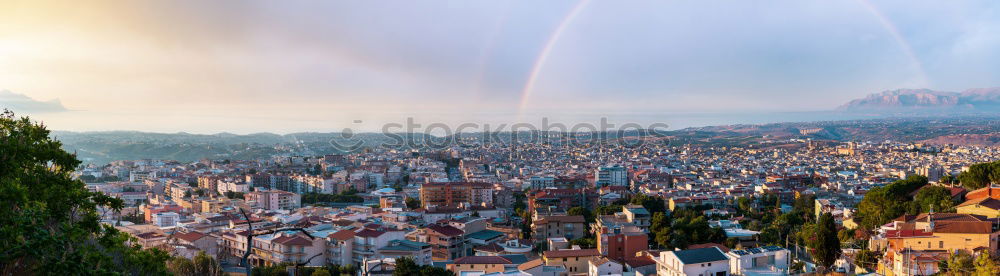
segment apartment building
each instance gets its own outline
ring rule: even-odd
[[[493,185],[487,183],[469,182],[438,182],[436,183],[429,183],[421,185],[420,196],[422,207],[427,208],[434,206],[446,206],[455,207],[463,205],[470,206],[476,206],[493,207]]]
[[[256,202],[256,207],[268,210],[293,210],[301,207],[301,195],[295,193],[278,190],[272,190],[268,191],[259,191],[247,193],[244,195],[244,199],[248,202]]]
[[[553,237],[564,237],[569,240],[584,237],[586,232],[586,222],[583,216],[544,216],[532,222],[532,227],[533,232],[532,237],[537,240],[544,240]]]

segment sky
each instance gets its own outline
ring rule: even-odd
[[[348,127],[374,130],[386,122],[403,122],[408,116],[425,123],[536,121],[543,116],[568,120],[588,120],[602,116],[667,122],[675,126],[693,125],[690,114],[796,112],[831,110],[850,100],[888,89],[923,88],[952,91],[1000,85],[1000,1],[419,1],[33,1],[0,0],[0,105],[46,123],[52,129],[81,131],[110,130],[209,133],[335,131]]]

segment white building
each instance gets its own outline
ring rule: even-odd
[[[786,275],[790,264],[790,250],[776,246],[764,246],[766,247],[753,248],[738,250],[733,250],[725,254],[730,258],[730,269],[733,275],[747,275],[751,276],[762,275]]]
[[[601,167],[595,171],[596,187],[615,186],[629,186],[630,183],[627,169],[618,165],[607,167]]]
[[[589,275],[595,276],[602,275],[622,275],[623,271],[623,265],[604,257],[597,257],[588,261],[589,267]]]
[[[295,193],[278,190],[274,190],[270,191],[259,191],[248,193],[244,196],[245,200],[249,202],[254,202],[256,207],[268,210],[293,210],[301,207],[301,195]]]
[[[161,227],[172,227],[177,225],[177,223],[180,219],[180,215],[174,212],[163,212],[157,213],[153,216],[153,221],[156,226]]]
[[[529,179],[530,187],[533,189],[542,189],[551,187],[555,186],[553,177],[545,176],[534,176]]]
[[[730,275],[730,265],[728,256],[716,247],[705,248],[686,250],[662,252],[657,260],[657,275],[668,276],[680,276],[684,275],[699,276],[725,276]]]

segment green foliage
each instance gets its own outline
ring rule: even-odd
[[[581,207],[574,207],[567,210],[567,214],[569,215],[576,216],[583,216],[588,223],[592,223],[595,222],[595,217],[593,213],[588,209]]]
[[[286,268],[293,264],[284,263],[274,265],[266,266],[257,266],[253,267],[252,272],[253,275],[262,276],[284,276],[288,275]]]
[[[666,203],[662,197],[651,196],[641,193],[634,196],[629,203],[643,206],[649,213],[662,212],[666,212]]]
[[[800,212],[804,214],[807,221],[815,221],[815,203],[816,195],[802,195],[794,201],[793,206],[793,212]]]
[[[915,175],[902,180],[897,181],[883,187],[874,188],[869,191],[858,205],[857,209],[856,220],[859,224],[866,229],[872,229],[904,214],[910,205],[910,201],[909,194],[915,190],[927,184],[927,178],[919,175]]]
[[[878,252],[871,251],[867,249],[862,249],[856,253],[854,259],[856,264],[870,271],[877,269],[877,265],[880,256]]]
[[[597,215],[612,215],[623,210],[624,205],[618,204],[612,204],[610,205],[600,206],[595,209],[596,216]]]
[[[244,193],[240,192],[238,192],[228,191],[224,193],[225,196],[230,199],[243,199],[244,197]]]
[[[420,208],[422,204],[420,200],[420,199],[412,197],[407,197],[405,201],[407,208],[412,209],[416,209]]]
[[[948,185],[954,184],[958,182],[957,178],[951,175],[947,174],[945,175],[943,175],[938,181],[939,183],[946,184],[950,184]]]
[[[915,196],[908,209],[908,214],[916,214],[928,212],[933,208],[936,212],[949,212],[954,211],[953,209],[955,204],[952,200],[951,194],[949,189],[941,186],[929,186],[920,190]]]
[[[320,268],[312,272],[311,276],[331,276],[331,274],[328,270]]]
[[[571,241],[571,245],[578,245],[582,248],[596,248],[596,242],[595,238],[578,238],[580,239],[575,239]]]
[[[969,272],[975,271],[975,262],[972,256],[964,251],[958,251],[950,256],[944,263],[944,265],[941,269],[945,275],[969,275]]]
[[[182,257],[176,257],[167,262],[167,269],[173,274],[179,276],[185,276],[189,275],[194,276],[220,276],[225,275],[219,263],[215,259],[210,256],[206,255],[204,251],[200,251],[193,260]]]
[[[839,258],[842,252],[833,216],[829,213],[823,213],[818,219],[815,230],[815,238],[810,247],[812,255],[821,266],[828,268]]]
[[[975,263],[975,272],[972,274],[978,276],[996,275],[1000,275],[1000,264],[998,264],[998,261],[995,256],[988,252],[983,252],[976,258]]]
[[[0,114],[0,266],[4,274],[23,275],[76,275],[121,274],[164,275],[169,273],[166,268],[168,253],[157,249],[145,250],[138,246],[130,236],[100,222],[96,207],[105,206],[119,212],[124,206],[123,201],[100,193],[89,192],[82,181],[72,179],[69,174],[82,163],[74,155],[63,150],[60,142],[49,138],[50,131],[26,118],[15,118],[12,112],[6,111]]]
[[[532,235],[533,230],[532,229],[532,225],[533,223],[531,214],[527,210],[522,210],[518,215],[522,218],[521,229],[521,239],[530,239]]]
[[[752,199],[745,197],[739,197],[737,200],[737,206],[739,211],[744,214],[747,213],[754,211],[752,205]]]
[[[443,268],[431,266],[419,266],[410,258],[405,257],[396,259],[396,265],[392,275],[395,276],[453,276],[456,275],[452,272]]]
[[[667,217],[658,213],[654,213],[651,223],[660,227],[651,227],[651,233],[655,242],[662,247],[675,248],[687,248],[690,244],[709,243],[723,243],[726,239],[725,233],[722,229],[710,227],[706,217],[699,212],[694,210],[684,209],[679,209],[673,213],[673,219],[667,219]]]
[[[969,170],[961,173],[957,177],[960,183],[968,189],[973,190],[985,187],[992,183],[996,183],[1000,182],[1000,161],[993,162],[981,163],[970,166]]]

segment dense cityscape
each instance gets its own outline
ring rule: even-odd
[[[1000,189],[958,181],[973,165],[1000,159],[1000,150],[990,147],[946,146],[893,142],[843,142],[796,140],[781,147],[765,149],[658,144],[633,146],[604,143],[585,145],[511,144],[498,143],[424,151],[371,148],[358,153],[317,156],[279,156],[256,160],[202,160],[194,163],[163,160],[126,160],[83,166],[72,174],[87,183],[87,189],[125,200],[124,209],[100,211],[102,222],[131,235],[143,248],[159,248],[177,257],[194,258],[200,251],[217,259],[225,271],[239,272],[249,266],[259,272],[323,268],[365,275],[393,275],[404,256],[412,267],[433,267],[459,275],[782,275],[815,271],[818,266],[829,266],[830,271],[889,275],[932,274],[941,271],[939,264],[955,251],[990,252],[996,249],[997,218],[1000,214]],[[901,207],[901,213],[878,217],[862,203],[868,192],[909,181],[918,181],[920,185],[908,192],[915,201],[930,204]],[[814,255],[819,245],[812,239],[823,218],[832,220],[838,253],[830,262]]]

